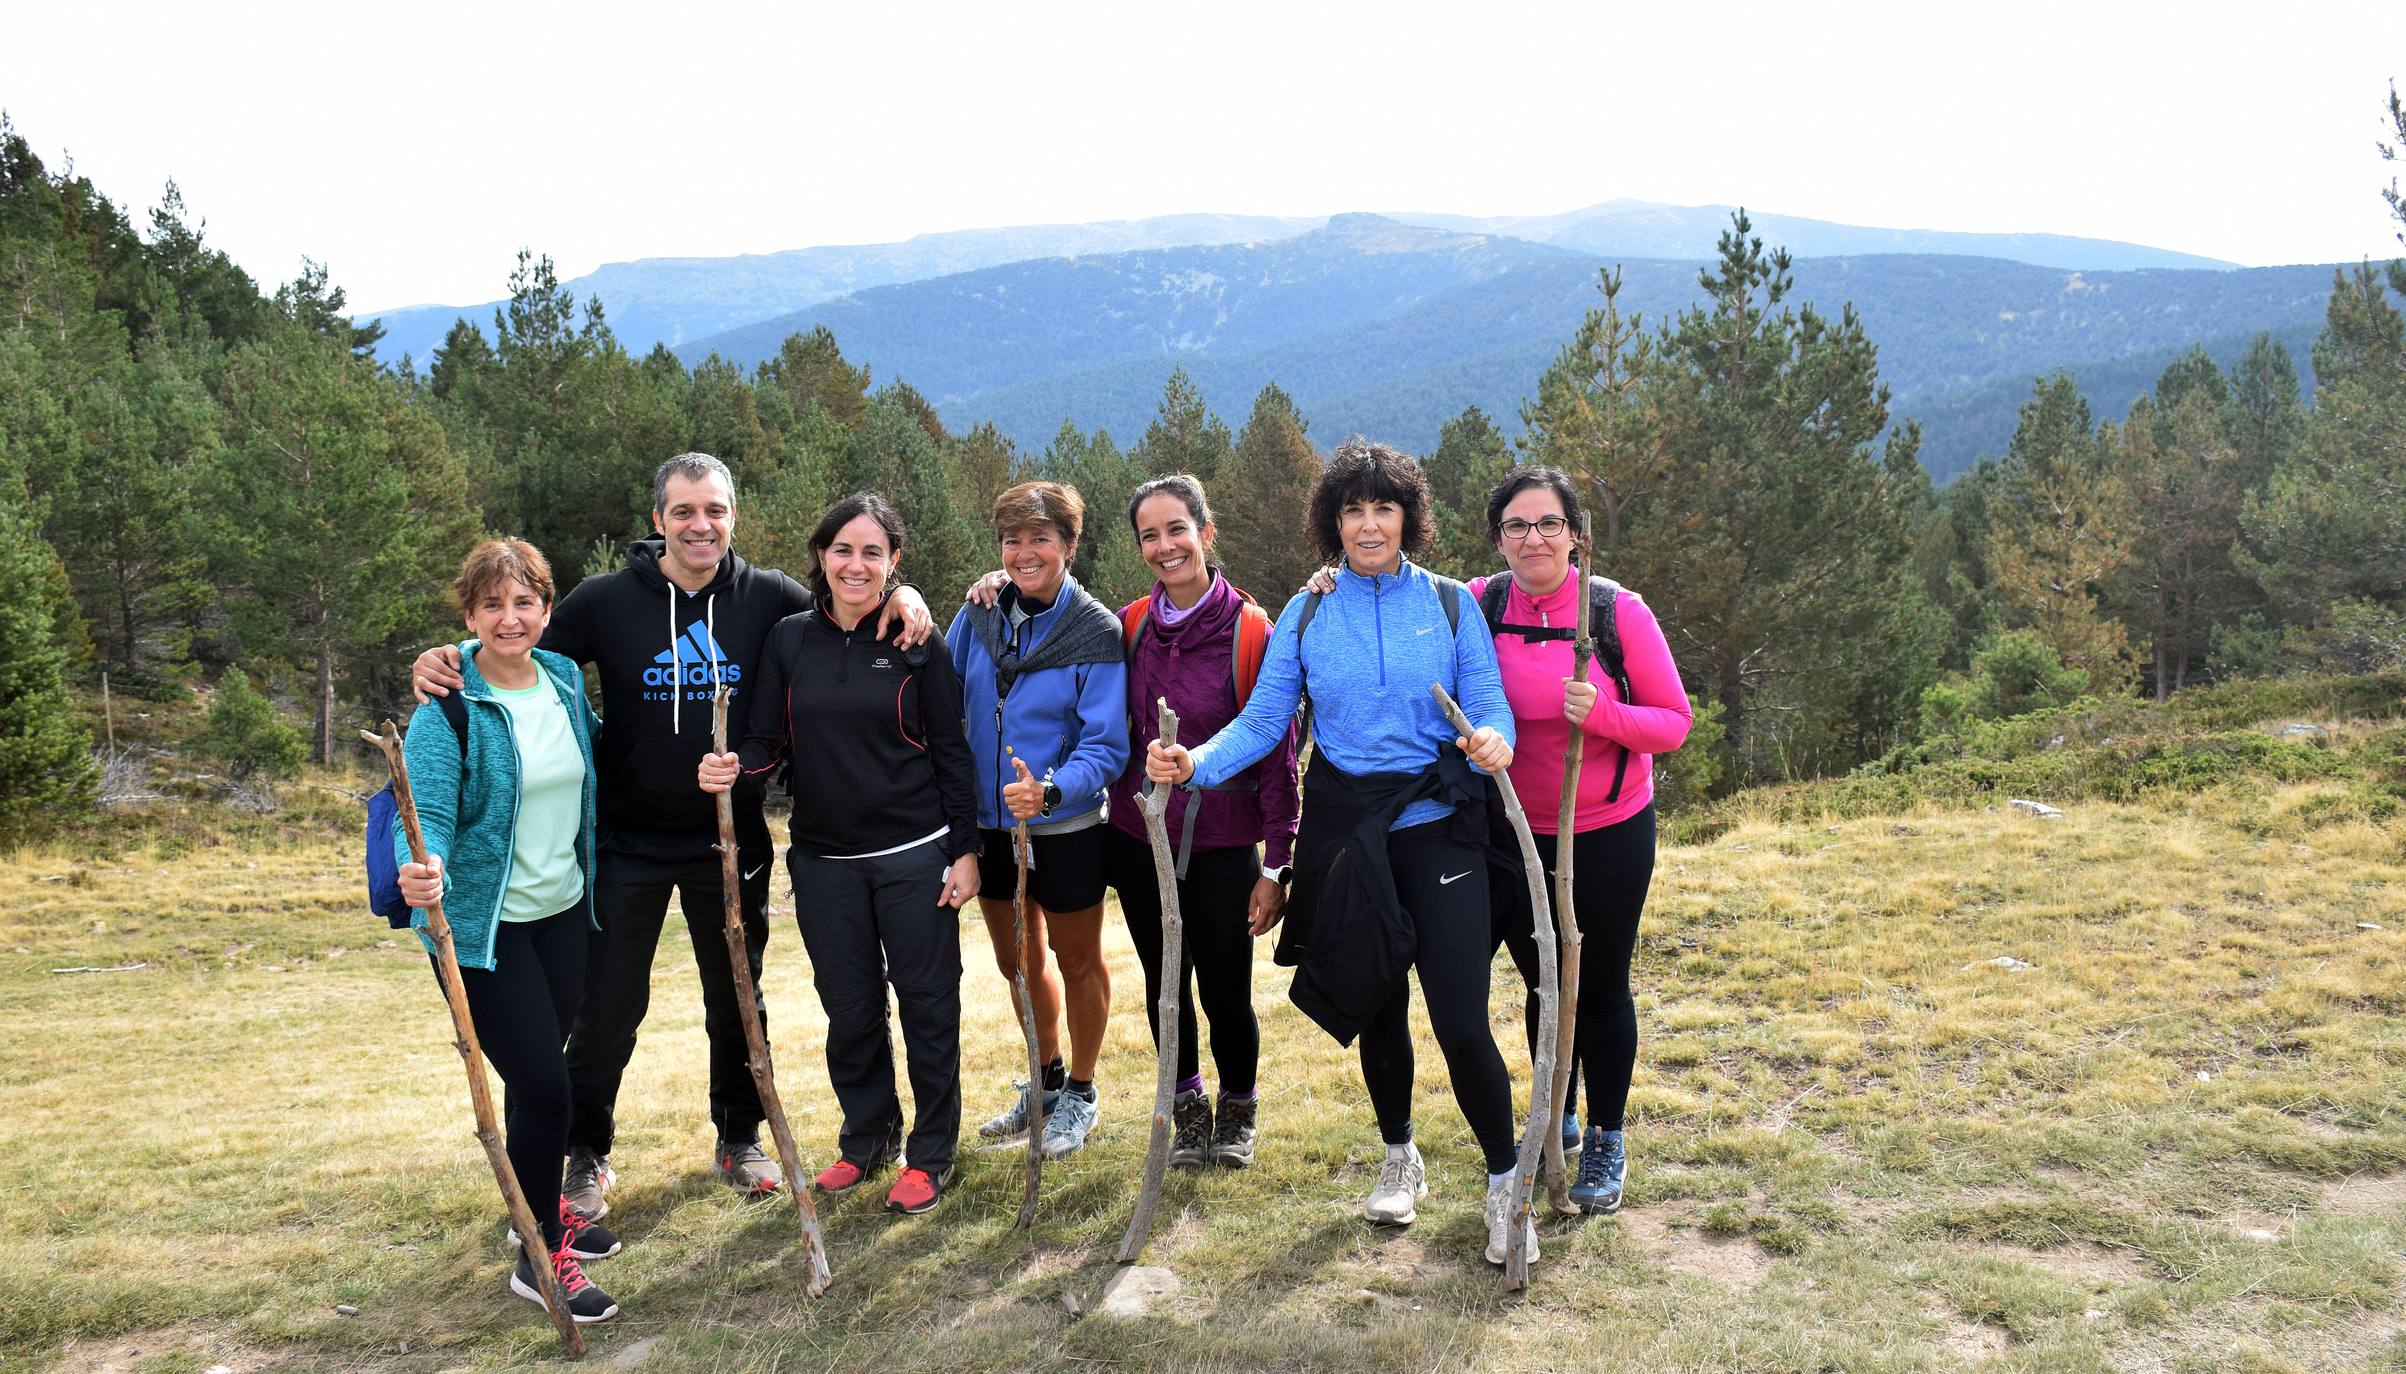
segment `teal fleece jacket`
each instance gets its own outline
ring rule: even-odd
[[[469,727],[464,761],[456,733],[432,702],[417,707],[404,742],[404,753],[423,837],[429,853],[443,858],[445,874],[444,908],[461,966],[493,970],[498,917],[510,876],[520,784],[519,751],[511,718],[476,667],[473,643],[461,644],[462,693]],[[601,724],[586,699],[578,665],[561,655],[537,648],[534,659],[559,696],[584,759],[583,817],[577,846],[589,922],[598,930],[593,895],[595,864],[595,801],[594,739]],[[392,835],[397,864],[411,862],[405,835],[397,818]],[[432,953],[424,911],[412,910],[412,926]]]

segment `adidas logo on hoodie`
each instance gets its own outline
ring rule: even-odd
[[[648,686],[665,687],[676,685],[702,689],[703,694],[714,689],[713,663],[718,677],[732,686],[741,681],[742,669],[712,637],[705,622],[697,620],[666,649],[654,656],[655,666],[645,670],[643,680]]]

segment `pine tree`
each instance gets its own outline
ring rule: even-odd
[[[1156,416],[1131,454],[1139,469],[1148,477],[1187,472],[1209,487],[1219,467],[1231,450],[1229,430],[1211,411],[1183,367],[1175,367],[1166,381]]]
[[[797,417],[815,404],[846,428],[859,425],[866,417],[870,384],[869,369],[852,367],[843,357],[832,330],[822,324],[807,335],[794,333],[783,342],[777,355],[761,366],[764,378],[785,392]]]
[[[1307,438],[1307,423],[1286,392],[1273,383],[1262,387],[1233,450],[1206,489],[1217,529],[1215,552],[1229,579],[1275,613],[1320,563],[1305,533],[1304,515],[1323,464]]]
[[[238,782],[255,778],[274,779],[287,775],[302,763],[309,749],[301,734],[281,719],[269,701],[254,689],[247,674],[238,666],[229,666],[220,678],[204,727],[193,741],[202,752],[219,762],[229,777]]]
[[[1888,422],[1888,391],[1878,382],[1875,351],[1851,305],[1836,320],[1788,303],[1789,259],[1785,251],[1766,252],[1742,210],[1722,237],[1718,262],[1699,277],[1707,301],[1664,327],[1632,406],[1661,436],[1660,474],[1625,514],[1612,571],[1654,606],[1696,693],[1719,701],[1732,759],[1753,778],[1848,761],[1890,733],[1920,688],[1894,671],[1920,610],[1906,555],[1907,518],[1927,489],[1911,428],[1880,441]]]
[[[1443,424],[1438,445],[1424,465],[1434,500],[1434,540],[1429,557],[1430,566],[1448,575],[1465,579],[1500,569],[1502,564],[1486,525],[1486,501],[1494,486],[1514,466],[1508,441],[1483,411],[1474,404]]]
[[[56,614],[49,588],[49,575],[56,558],[29,517],[9,494],[0,490],[0,850],[6,850],[91,806],[97,779],[88,731],[82,724],[64,682],[65,657],[56,643]]]
[[[1985,561],[1994,595],[2010,626],[2032,628],[2066,666],[2088,673],[2092,691],[2119,691],[2128,681],[2131,667],[2127,631],[2102,605],[2102,586],[2129,557],[2131,497],[2125,475],[2113,458],[2122,441],[2110,425],[2092,432],[2089,408],[2067,373],[2039,383],[2027,402],[1995,483]]]
[[[1616,303],[1623,279],[1618,270],[1600,270],[1598,288],[1604,303],[1586,315],[1575,335],[1540,378],[1537,398],[1522,405],[1523,451],[1533,463],[1558,467],[1582,483],[1594,540],[1602,551],[1617,549],[1621,543],[1624,513],[1647,496],[1660,481],[1665,455],[1642,382],[1652,369],[1654,345],[1637,314],[1622,316]]]
[[[1147,476],[1132,454],[1121,450],[1106,431],[1097,430],[1091,439],[1066,420],[1040,461],[1044,476],[1076,487],[1086,505],[1086,518],[1072,572],[1092,596],[1115,608],[1148,591],[1154,579],[1150,569],[1139,556],[1125,515],[1128,498]]]

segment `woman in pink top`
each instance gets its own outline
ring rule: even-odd
[[[1602,663],[1591,663],[1589,682],[1573,683],[1572,643],[1585,577],[1575,577],[1571,549],[1582,516],[1576,486],[1560,469],[1527,466],[1512,470],[1489,494],[1489,535],[1511,570],[1498,615],[1489,616],[1504,686],[1520,742],[1509,770],[1550,877],[1560,841],[1556,831],[1567,743],[1574,728],[1586,735],[1574,823],[1574,913],[1583,941],[1574,1062],[1584,1067],[1590,1115],[1572,1198],[1585,1212],[1610,1213],[1619,1208],[1626,1166],[1622,1129],[1638,1036],[1629,969],[1656,853],[1650,756],[1678,749],[1691,727],[1691,706],[1661,629],[1643,599],[1623,589],[1612,602],[1627,693]],[[1495,939],[1510,946],[1525,978],[1535,979],[1536,960],[1525,883],[1514,882],[1518,900],[1494,901]],[[1495,605],[1485,592],[1492,577],[1468,583],[1484,608]]]

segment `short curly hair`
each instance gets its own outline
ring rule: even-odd
[[[465,558],[452,587],[454,603],[463,615],[470,613],[486,593],[514,581],[524,583],[547,607],[553,602],[555,589],[551,569],[541,552],[524,540],[512,538],[485,541],[477,545]]]
[[[1426,476],[1416,459],[1391,446],[1370,442],[1356,434],[1335,449],[1311,492],[1304,528],[1319,556],[1334,563],[1343,557],[1339,518],[1347,503],[1371,500],[1392,501],[1403,509],[1402,551],[1411,555],[1424,554],[1432,539],[1431,496]]]

